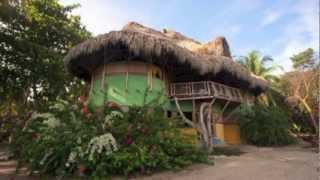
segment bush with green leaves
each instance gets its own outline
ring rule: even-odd
[[[277,146],[290,144],[294,142],[294,138],[289,133],[290,128],[289,117],[290,117],[288,113],[279,107],[275,106],[268,106],[258,103],[253,106],[242,105],[239,109],[237,113],[240,121],[240,127],[241,135],[242,139],[248,143],[260,146]]]
[[[26,164],[31,171],[46,174],[65,176],[77,174],[80,175],[94,177],[103,177],[117,174],[120,175],[126,175],[134,173],[149,173],[157,170],[170,169],[177,169],[195,162],[207,162],[207,155],[196,148],[189,140],[180,135],[176,120],[165,118],[162,108],[155,107],[151,109],[146,107],[131,107],[126,113],[113,106],[105,108],[103,112],[95,113],[90,113],[85,105],[82,109],[80,104],[72,105],[67,102],[60,100],[50,108],[50,113],[34,113],[14,139],[12,146],[12,150],[21,164]]]

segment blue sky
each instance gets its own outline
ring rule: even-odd
[[[166,28],[173,29],[204,43],[213,39],[217,36],[225,36],[231,48],[232,53],[235,57],[245,55],[252,50],[259,50],[262,54],[272,56],[277,64],[282,65],[287,72],[292,69],[289,57],[309,47],[319,50],[319,0],[227,0],[223,1],[213,0],[200,0],[198,1],[186,0],[102,0],[60,0],[64,5],[78,3],[82,6],[72,13],[81,15],[81,20],[94,35],[105,33],[114,30],[118,30],[129,21],[135,21],[148,26],[158,29]]]

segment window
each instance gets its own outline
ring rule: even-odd
[[[155,78],[153,77],[160,79],[162,79],[162,74],[160,69],[156,68],[152,68],[152,77]]]

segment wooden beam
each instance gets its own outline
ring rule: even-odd
[[[222,110],[222,114],[224,111],[227,107],[231,101],[227,101]]]

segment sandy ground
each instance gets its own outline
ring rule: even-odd
[[[159,173],[149,176],[140,176],[129,179],[158,180],[319,180],[319,155],[310,149],[296,145],[295,146],[291,146],[279,148],[260,148],[252,146],[240,146],[241,150],[246,153],[239,156],[215,156],[214,165],[199,164],[191,166],[183,170],[176,172],[165,172]],[[23,170],[19,176],[13,175],[15,162],[13,161],[8,161],[0,160],[0,179],[20,179],[24,180],[39,179],[43,179],[41,178],[27,177],[25,172]]]
[[[278,148],[259,148],[251,146],[242,146],[241,150],[247,153],[237,156],[231,156],[227,157],[223,156],[219,156],[215,158],[215,163],[213,166],[205,165],[195,165],[179,172],[166,172],[153,175],[149,177],[138,178],[136,179],[153,180],[165,180],[169,179],[176,180],[319,180],[319,158],[317,153],[313,152],[309,149],[295,146]]]

